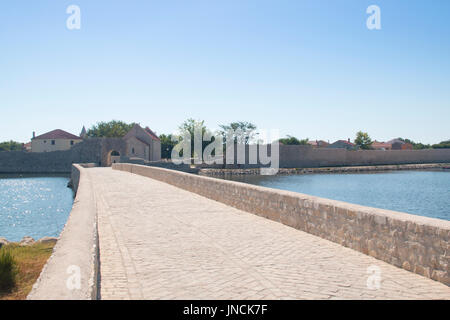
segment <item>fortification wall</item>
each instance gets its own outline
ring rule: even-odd
[[[369,255],[394,265],[441,282],[450,286],[449,262],[450,238],[450,221],[436,219],[362,206],[286,191],[273,189],[236,182],[195,175],[172,170],[131,164],[114,164],[112,169],[125,171],[156,179],[251,213],[267,218],[315,235]]]
[[[328,167],[351,166],[401,165],[406,164],[443,163],[450,163],[450,149],[403,150],[366,150],[350,151],[345,149],[323,148],[314,148],[310,146],[296,145],[283,145],[279,144],[279,168],[305,168]],[[258,148],[247,145],[245,151],[245,164],[238,164],[237,149],[236,145],[232,163],[226,164],[225,156],[222,164],[216,164],[208,165],[206,164],[196,165],[197,168],[236,169],[246,169],[266,167],[271,165],[261,165]],[[172,169],[171,165],[166,162],[162,161],[158,162],[146,163],[147,165],[167,168]],[[257,160],[257,164],[250,164],[249,158],[249,150],[252,147]],[[269,145],[265,151],[271,156],[271,146]]]
[[[307,146],[290,146],[280,145],[280,168],[287,168],[327,167],[340,166],[386,165],[405,164],[436,163],[443,163],[450,162],[450,149],[405,150],[367,150],[349,151],[345,149],[321,148],[314,148]]]
[[[82,142],[77,144],[67,151],[61,151],[37,153],[23,152],[19,151],[13,152],[0,152],[0,173],[71,173],[71,168],[73,163],[85,163],[89,162],[98,163],[101,161],[100,153],[101,147],[101,139],[87,139]]]
[[[115,138],[89,138],[73,146],[70,150],[62,151],[35,153],[18,151],[12,152],[0,152],[0,173],[71,173],[72,164],[77,163],[94,163],[98,165],[106,166],[108,161],[108,153],[113,150],[120,152],[121,155],[124,155],[126,151],[126,144],[123,139]]]

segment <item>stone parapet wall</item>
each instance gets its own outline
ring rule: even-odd
[[[198,194],[234,207],[287,225],[364,253],[394,265],[441,282],[450,286],[449,262],[450,258],[450,221],[419,216],[398,212],[368,207],[291,192],[190,174],[173,170],[130,164],[114,164],[112,168],[152,178]]]
[[[97,299],[98,293],[99,249],[98,243],[96,204],[91,179],[83,166],[75,164],[72,171],[72,177],[73,187],[77,192],[71,213],[50,258],[45,266],[27,299],[32,300],[88,300]],[[77,279],[80,279],[79,286],[77,288]],[[85,167],[91,167],[95,164],[89,164]]]

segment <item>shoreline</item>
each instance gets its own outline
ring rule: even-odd
[[[427,164],[412,164],[390,165],[360,166],[327,167],[305,168],[280,168],[276,175],[292,175],[305,174],[328,173],[341,173],[378,172],[412,170],[418,170],[441,169],[443,170],[450,169],[450,163],[429,163]],[[198,175],[209,176],[218,176],[241,175],[260,175],[260,168],[234,169],[217,169],[205,168],[199,170]]]
[[[39,243],[46,243],[53,242],[57,243],[58,239],[57,237],[53,237],[45,236],[35,241],[32,237],[28,236],[24,236],[20,241],[10,241],[3,237],[0,237],[0,249],[4,246],[14,244],[22,246],[28,246]]]

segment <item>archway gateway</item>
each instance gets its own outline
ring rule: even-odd
[[[115,150],[110,150],[108,153],[107,159],[107,163],[105,164],[109,167],[110,165],[111,167],[113,163],[119,163],[120,161],[120,152],[119,152]]]

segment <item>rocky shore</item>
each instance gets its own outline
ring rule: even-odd
[[[26,236],[24,237],[23,237],[21,241],[17,242],[10,242],[6,239],[0,237],[0,248],[9,244],[17,244],[20,246],[28,246],[39,243],[48,243],[52,242],[56,243],[58,239],[59,238],[53,237],[44,237],[36,241],[32,237]]]
[[[277,173],[277,175],[293,175],[300,174],[323,173],[344,173],[367,172],[377,172],[403,170],[429,170],[438,169],[445,170],[450,169],[450,163],[432,163],[430,164],[413,164],[391,165],[360,166],[330,167],[304,168],[280,168]],[[240,175],[260,175],[260,168],[232,169],[220,169],[204,168],[199,170],[198,174],[206,176],[217,176]]]

